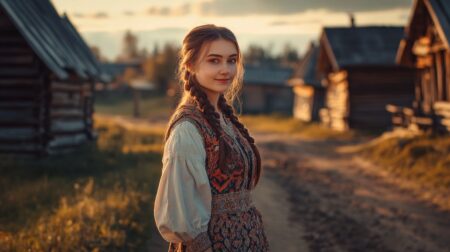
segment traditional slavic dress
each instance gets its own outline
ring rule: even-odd
[[[256,163],[256,157],[250,145],[228,118],[221,118],[222,134],[217,136],[201,112],[195,105],[187,104],[178,109],[169,126],[169,136],[166,140],[163,157],[163,169],[155,200],[154,214],[157,227],[163,238],[169,242],[169,251],[201,252],[210,248],[214,251],[269,251],[269,247],[264,230],[261,213],[253,206],[251,193],[254,188]],[[219,167],[219,136],[232,147],[227,155],[225,164],[228,168]]]

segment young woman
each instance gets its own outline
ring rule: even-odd
[[[242,84],[243,69],[242,56],[235,36],[229,29],[212,25],[204,25],[192,29],[183,40],[183,46],[180,54],[179,77],[184,87],[183,96],[169,123],[163,157],[163,168],[154,206],[154,216],[159,231],[165,240],[169,241],[169,251],[191,251],[195,252],[212,251],[270,251],[262,222],[262,216],[252,203],[251,193],[257,184],[261,174],[261,159],[253,139],[236,116],[232,106],[234,99]]]

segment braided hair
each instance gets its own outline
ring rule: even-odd
[[[198,58],[201,50],[205,44],[219,39],[223,39],[233,43],[238,51],[237,69],[237,73],[230,87],[224,94],[221,94],[218,103],[218,107],[227,118],[238,128],[240,132],[248,141],[256,157],[256,177],[253,187],[258,183],[261,173],[261,160],[260,155],[254,140],[250,135],[248,131],[238,119],[234,110],[231,105],[238,94],[242,85],[243,69],[242,58],[236,38],[230,30],[224,27],[220,27],[213,25],[202,25],[191,30],[186,36],[183,41],[183,46],[180,52],[180,59],[178,69],[178,73],[179,79],[183,87],[183,96],[177,108],[178,109],[183,105],[189,102],[194,102],[201,112],[213,130],[219,141],[219,167],[226,173],[228,172],[225,164],[227,155],[231,150],[231,146],[228,145],[222,136],[223,132],[220,123],[220,115],[218,114],[192,72],[190,68]]]

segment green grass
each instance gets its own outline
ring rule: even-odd
[[[330,129],[323,126],[318,123],[312,122],[304,122],[289,116],[274,114],[270,115],[244,115],[239,118],[247,128],[251,131],[263,133],[276,133],[289,134],[309,139],[324,140],[334,139],[345,140],[350,140],[356,136],[356,132],[352,131],[341,132]]]
[[[96,94],[95,109],[96,113],[104,114],[125,116],[132,117],[133,115],[133,98],[132,94],[128,93],[109,93],[105,94]],[[140,104],[141,118],[168,118],[171,112],[171,107],[175,99],[155,94],[141,95]]]
[[[411,137],[397,137],[380,140],[375,144],[366,146],[360,151],[364,156],[369,158],[392,173],[393,175],[415,181],[421,185],[444,190],[450,189],[450,136],[422,135]]]
[[[118,122],[97,117],[95,126],[100,134],[97,143],[86,144],[75,152],[65,156],[52,156],[45,159],[24,158],[8,155],[1,155],[0,172],[0,251],[135,251],[149,239],[151,234],[150,229],[153,222],[153,201],[161,171],[162,129],[131,128]]]

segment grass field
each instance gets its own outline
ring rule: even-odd
[[[112,95],[98,98],[96,102],[95,130],[100,134],[97,141],[85,145],[73,153],[63,156],[53,156],[46,159],[25,158],[1,154],[0,176],[0,251],[140,251],[151,235],[150,228],[153,221],[153,200],[160,174],[163,143],[164,125],[171,111],[171,101],[163,97],[148,97],[142,100],[142,120],[130,120],[132,113],[132,103],[129,96]],[[361,154],[389,171],[392,175],[407,178],[425,185],[446,190],[450,187],[450,137],[424,135],[411,138],[387,138],[359,150]],[[314,140],[340,140],[343,144],[365,135],[358,131],[338,132],[323,127],[315,123],[304,123],[287,116],[275,115],[245,116],[239,117],[251,132],[289,134]],[[162,124],[147,123],[152,118],[157,118]]]
[[[368,145],[360,150],[361,154],[375,162],[395,176],[413,180],[422,185],[438,189],[447,190],[450,188],[450,136],[445,136],[425,134],[421,135],[406,137],[392,137],[384,139],[382,138],[374,144]]]
[[[6,155],[1,156],[0,171],[2,175],[0,179],[0,251],[139,251],[151,234],[149,230],[153,221],[153,200],[161,170],[162,129],[130,127],[114,120],[103,117],[95,120],[95,128],[100,133],[97,143],[87,144],[72,154],[64,156],[55,156],[40,160],[32,158],[25,159]]]

